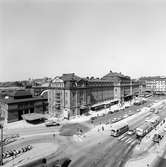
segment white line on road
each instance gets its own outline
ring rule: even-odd
[[[126,136],[124,134],[118,138],[120,140],[124,137]]]
[[[121,138],[121,141],[123,141],[127,139],[128,137],[129,136],[124,136],[126,137]]]

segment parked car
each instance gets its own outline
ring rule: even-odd
[[[52,121],[45,123],[46,128],[47,127],[54,126],[60,126],[60,123],[53,121]]]
[[[114,123],[118,121],[118,119],[117,118],[113,118],[112,121],[112,123]]]

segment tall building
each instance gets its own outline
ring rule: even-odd
[[[96,79],[92,77],[89,80],[88,76],[87,78],[82,78],[78,76],[73,73],[67,74],[63,74],[63,75],[59,77],[55,77],[52,81],[50,85],[48,93],[49,113],[54,116],[58,117],[63,116],[69,114],[69,116],[81,115],[82,114],[88,110],[91,105],[108,100],[117,99],[121,101],[130,100],[134,95],[138,95],[139,93],[139,82],[138,82],[131,80],[131,78],[120,73],[116,73],[111,71],[109,73],[100,79]]]

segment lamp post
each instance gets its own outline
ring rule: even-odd
[[[0,117],[0,122],[1,136],[1,148],[0,161],[0,166],[4,165],[3,164],[3,132],[4,118],[2,117]]]

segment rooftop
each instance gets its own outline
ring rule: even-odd
[[[30,98],[18,99],[10,99],[12,98],[6,99],[0,99],[0,101],[5,103],[8,104],[20,103],[24,102],[35,101],[43,100],[47,100],[47,98],[43,97],[34,97]]]
[[[121,73],[113,72],[110,70],[110,72],[101,78],[104,80],[109,80],[114,78],[125,79],[130,79],[130,77],[128,76],[126,76]]]
[[[64,74],[59,78],[62,79],[64,81],[81,81],[79,80],[83,79],[78,76],[74,74],[76,73],[67,73],[69,74]]]

